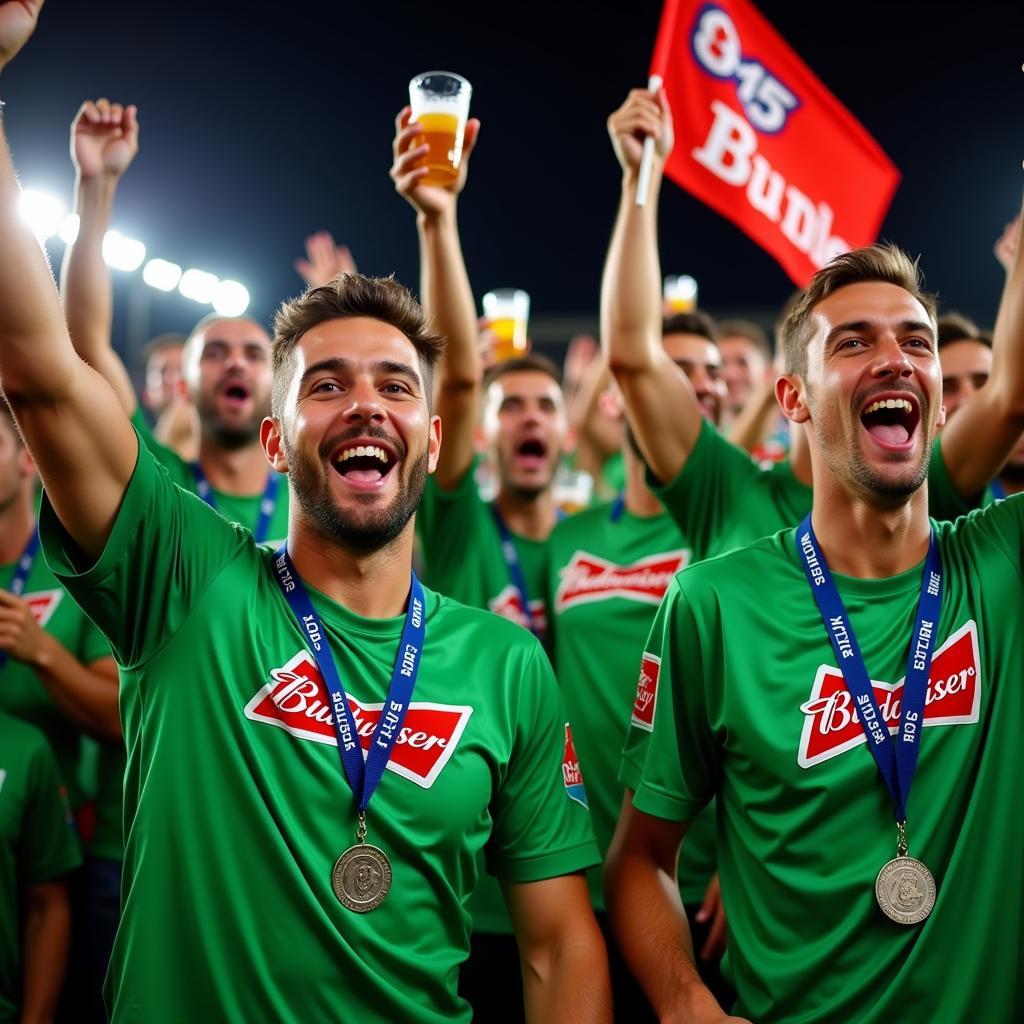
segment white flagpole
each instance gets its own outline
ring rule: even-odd
[[[644,141],[635,199],[635,205],[642,208],[646,203],[649,189],[651,173],[654,155],[655,139],[648,136]],[[648,91],[652,94],[656,94],[662,85],[662,78],[658,75],[651,75],[648,82]]]

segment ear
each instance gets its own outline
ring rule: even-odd
[[[474,451],[479,455],[483,455],[486,451],[486,439],[482,424],[478,422],[474,427],[473,438],[473,443]]]
[[[431,475],[435,472],[438,461],[441,448],[442,438],[442,427],[441,418],[436,415],[432,415],[430,423],[428,437],[428,471]]]
[[[260,439],[268,460],[274,470],[280,473],[287,473],[289,468],[284,448],[281,427],[279,421],[272,417],[267,417],[262,420],[260,431]]]
[[[942,429],[946,423],[947,417],[946,409],[944,404],[940,405],[940,406],[936,424],[936,429],[937,431]]]
[[[621,395],[617,389],[609,387],[602,391],[598,397],[598,409],[603,416],[615,421],[620,421],[624,415],[624,407]]]
[[[810,420],[810,412],[805,399],[805,383],[799,375],[791,374],[784,374],[777,379],[775,388],[777,400],[784,414],[791,422],[800,424]]]
[[[575,451],[578,440],[578,431],[574,424],[568,424],[561,445],[561,453],[564,455],[570,455]]]
[[[22,479],[31,478],[36,475],[37,469],[34,461],[27,447],[23,443],[20,448],[18,463],[19,474]]]

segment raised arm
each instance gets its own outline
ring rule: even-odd
[[[519,948],[524,990],[524,1002],[528,1024],[598,1024],[612,1021],[612,1004],[607,959],[603,939],[590,906],[588,891],[584,876],[580,873],[535,882],[506,885],[504,891]]]
[[[695,966],[691,935],[678,890],[677,873],[678,854],[687,826],[645,814],[633,807],[631,791],[626,791],[616,832],[609,849],[604,878],[606,902],[612,927],[624,958],[644,990],[660,1020],[696,1024],[741,1020],[725,1014],[701,979]]]
[[[959,494],[966,499],[974,498],[997,475],[1024,433],[1024,264],[1019,243],[1021,216],[1009,225],[996,246],[996,254],[1006,271],[1006,279],[993,334],[991,374],[986,384],[964,404],[943,431],[941,451],[948,473]]]
[[[112,292],[109,271],[103,258],[102,248],[120,178],[137,154],[139,129],[136,108],[100,99],[83,103],[74,120],[71,131],[71,155],[76,170],[75,205],[81,223],[77,239],[67,252],[62,267],[62,292],[68,329],[77,353],[110,383],[129,416],[135,411],[137,400],[129,374],[111,344]]]
[[[671,113],[663,91],[656,96],[636,88],[608,121],[608,130],[623,173],[619,208],[603,274],[601,293],[601,336],[610,369],[623,393],[628,419],[647,463],[659,479],[666,483],[680,473],[701,430],[701,413],[691,385],[663,348],[661,281],[657,236],[657,210],[664,165],[674,143]],[[648,200],[641,208],[634,203],[643,143],[648,136],[657,140]]]
[[[420,299],[436,330],[448,340],[435,385],[436,411],[442,420],[443,442],[434,480],[442,490],[453,490],[469,471],[474,457],[473,438],[478,416],[483,370],[478,345],[478,325],[473,295],[463,257],[457,222],[457,201],[466,181],[469,160],[479,132],[480,121],[472,118],[467,122],[459,176],[451,188],[421,184],[429,168],[415,166],[428,150],[418,142],[423,128],[410,120],[411,112],[407,106],[397,115],[391,174],[397,191],[416,209],[420,251]]]
[[[87,555],[97,556],[104,546],[137,460],[136,436],[115,395],[103,378],[80,359],[71,344],[53,277],[41,248],[19,213],[20,191],[3,126],[0,122],[0,385],[10,404],[56,510],[65,527]],[[43,0],[10,0],[0,3],[0,74],[33,32]]]

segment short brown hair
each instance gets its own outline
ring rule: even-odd
[[[662,323],[662,335],[675,334],[690,334],[702,337],[716,345],[718,341],[718,332],[713,321],[709,315],[698,309],[690,311],[676,313],[664,319]]]
[[[185,335],[175,332],[168,332],[152,338],[145,346],[142,351],[142,357],[143,363],[148,365],[151,358],[161,352],[174,348],[182,349],[187,339]]]
[[[750,341],[767,361],[771,362],[773,354],[771,343],[764,329],[752,321],[740,319],[732,319],[718,322],[716,326],[719,340],[728,337],[740,337]]]
[[[807,348],[811,334],[810,320],[813,310],[821,302],[843,287],[857,283],[878,282],[894,284],[908,292],[923,305],[932,324],[936,325],[936,305],[934,296],[924,291],[918,263],[895,245],[884,243],[855,249],[837,256],[817,272],[780,327],[786,373],[804,375],[807,370]]]
[[[305,333],[322,323],[336,319],[366,317],[389,324],[405,335],[418,353],[428,407],[432,407],[432,390],[434,369],[444,350],[444,338],[431,330],[425,312],[406,287],[397,282],[394,277],[374,278],[355,273],[344,273],[322,286],[311,288],[297,298],[283,303],[275,315],[272,360],[273,377],[272,410],[277,417],[281,414],[291,375],[289,371],[296,344]]]
[[[562,383],[562,374],[556,364],[550,359],[538,353],[529,353],[524,355],[511,358],[498,363],[493,366],[485,373],[483,384],[485,391],[494,382],[507,374],[519,372],[538,372],[550,376],[561,389]]]
[[[961,341],[975,341],[992,348],[992,343],[991,337],[968,318],[956,312],[949,312],[938,318],[937,348],[941,351],[947,345]]]

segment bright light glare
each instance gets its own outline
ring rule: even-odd
[[[66,206],[60,199],[44,193],[33,190],[24,190],[19,200],[19,210],[23,218],[29,225],[34,234],[41,243],[57,233],[66,212]]]
[[[146,284],[159,290],[167,292],[172,291],[178,284],[182,276],[182,268],[175,263],[161,259],[152,259],[146,265],[143,271],[143,278]]]
[[[211,303],[220,283],[216,275],[193,268],[185,271],[178,286],[180,293],[184,296],[200,303]]]
[[[146,249],[142,242],[122,235],[114,230],[109,230],[104,237],[102,252],[104,261],[112,268],[124,271],[136,271],[145,259]]]
[[[62,220],[59,230],[59,236],[66,245],[73,245],[77,239],[80,228],[80,219],[79,215],[73,213],[68,215]]]
[[[249,305],[250,297],[248,290],[239,282],[231,280],[225,280],[220,282],[212,301],[213,306],[216,312],[223,316],[240,316],[245,313]]]

